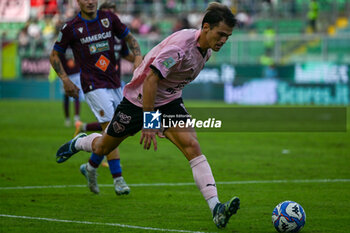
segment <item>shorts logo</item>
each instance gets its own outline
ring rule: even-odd
[[[115,121],[114,123],[113,121],[113,128],[116,133],[120,133],[124,131],[125,130],[125,126]]]
[[[110,62],[110,60],[104,56],[102,54],[96,63],[95,66],[99,68],[100,69],[105,72],[107,69]]]
[[[169,69],[175,65],[176,64],[175,60],[171,57],[168,58],[162,63],[165,67]]]
[[[119,118],[119,122],[123,123],[124,124],[129,124],[131,120],[131,116],[129,116],[121,112],[118,112],[117,117]]]
[[[110,24],[109,20],[107,19],[109,18],[103,18],[105,19],[101,19],[101,22],[104,27],[108,28]]]
[[[93,54],[109,50],[110,48],[109,49],[109,44],[107,40],[106,40],[104,41],[103,41],[95,43],[89,45],[90,54]]]
[[[158,109],[156,112],[152,111],[153,112],[144,112],[143,117],[143,128],[146,129],[160,129],[161,127],[161,123],[160,118],[161,114]]]

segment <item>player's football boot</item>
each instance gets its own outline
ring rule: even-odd
[[[236,214],[237,211],[240,207],[240,199],[237,197],[233,197],[232,199],[225,203],[218,203],[215,207],[213,213],[213,220],[215,224],[218,228],[225,228],[226,225],[229,221],[230,217],[234,214]]]
[[[87,168],[87,164],[82,164],[80,167],[80,172],[84,175],[87,180],[90,191],[96,194],[98,194],[100,190],[99,189],[97,182],[97,169],[92,169],[92,171],[89,171]]]
[[[123,177],[119,177],[115,179],[114,178],[114,183],[115,191],[117,195],[126,195],[130,193],[130,189],[126,183]]]
[[[75,149],[75,144],[78,138],[81,138],[86,136],[88,135],[84,133],[80,133],[71,140],[68,142],[62,145],[58,150],[56,154],[56,162],[58,163],[62,163],[69,159],[71,156],[78,152],[79,151]]]
[[[84,123],[81,121],[79,120],[75,122],[75,128],[74,137],[80,133],[84,131],[83,128]]]

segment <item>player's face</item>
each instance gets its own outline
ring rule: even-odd
[[[94,14],[97,10],[97,6],[98,0],[77,0],[80,7],[82,13],[86,15],[90,15]]]
[[[229,37],[230,36],[232,35],[233,28],[228,26],[222,20],[218,25],[210,29],[210,25],[206,23],[204,25],[203,29],[208,31],[207,32],[206,37],[209,48],[210,48],[215,51],[219,51],[224,44],[225,44]]]

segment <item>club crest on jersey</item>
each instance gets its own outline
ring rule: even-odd
[[[105,19],[101,19],[101,22],[104,27],[107,28],[109,27],[110,23],[108,18],[103,18]]]
[[[163,60],[163,65],[167,68],[169,69],[176,64],[176,60],[175,62],[174,58],[171,57],[167,58],[164,62]]]

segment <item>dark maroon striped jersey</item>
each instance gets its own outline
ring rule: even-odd
[[[97,11],[97,15],[95,19],[91,20],[87,20],[82,18],[80,13],[73,19],[64,24],[59,34],[53,49],[64,54],[69,45],[72,49],[75,60],[81,67],[81,84],[84,93],[100,88],[118,88],[121,86],[120,79],[120,73],[116,69],[118,62],[116,58],[114,49],[116,45],[115,37],[122,39],[129,34],[129,30],[126,25],[121,22],[119,18],[114,14],[106,11]]]
[[[73,57],[73,55],[72,51],[69,46],[65,54],[61,53],[60,52],[59,57],[63,66],[64,69],[67,74],[67,75],[71,75],[75,74],[80,73],[80,67],[75,61]]]

